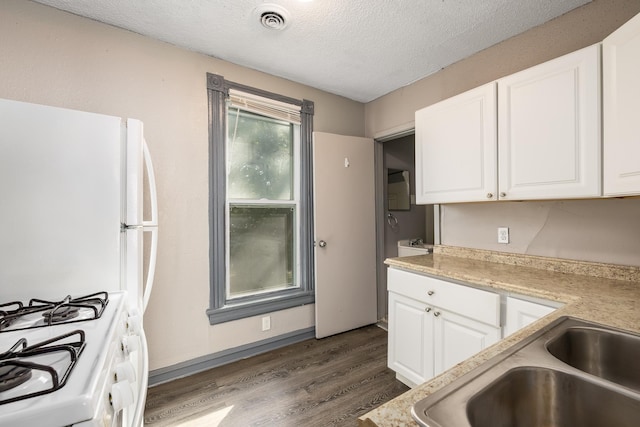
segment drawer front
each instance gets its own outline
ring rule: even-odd
[[[440,308],[468,317],[493,326],[500,326],[500,294],[454,283],[443,280],[391,268],[389,268],[387,285],[388,290],[425,303],[434,307]]]

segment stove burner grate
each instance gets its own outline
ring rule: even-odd
[[[0,367],[0,392],[6,391],[14,388],[24,383],[29,380],[32,376],[32,370],[28,368],[19,366],[13,366],[9,365]]]
[[[0,405],[17,401],[50,393],[63,387],[67,380],[85,346],[85,333],[81,329],[70,332],[27,347],[27,340],[23,338],[17,342],[7,351],[0,354],[0,387],[5,386],[1,391],[9,390],[29,380],[33,371],[41,371],[49,375],[51,382],[51,387],[38,391],[24,394],[5,399],[0,399]],[[54,353],[64,353],[68,353],[69,363],[60,376],[54,367],[29,361],[28,359],[37,356]],[[67,342],[67,338],[78,336],[74,341]]]
[[[79,308],[70,306],[60,306],[55,309],[48,311],[43,312],[42,315],[49,324],[65,322],[66,321],[77,317],[79,312]]]
[[[49,301],[37,299],[31,299],[26,307],[22,302],[12,302],[4,304],[0,304],[0,332],[11,330],[18,330],[49,326],[62,323],[68,323],[91,320],[100,318],[108,302],[108,292],[99,292],[90,295],[74,298],[68,296],[61,301]],[[19,320],[35,313],[42,313],[42,317],[44,321],[31,323],[18,327],[10,327]],[[88,316],[79,317],[81,311],[88,313]]]

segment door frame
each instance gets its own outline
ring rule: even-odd
[[[413,121],[403,125],[384,131],[374,134],[374,162],[375,184],[375,205],[376,243],[376,276],[377,298],[377,316],[379,320],[386,320],[388,300],[387,293],[386,269],[384,264],[385,256],[385,241],[384,237],[385,233],[385,229],[386,195],[385,190],[386,174],[384,168],[384,157],[383,144],[388,141],[394,140],[409,135],[415,134],[415,122]],[[441,243],[440,234],[440,205],[435,204],[434,207],[434,244],[437,245]]]

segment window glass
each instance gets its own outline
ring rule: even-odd
[[[228,108],[228,191],[227,198],[232,199],[251,199],[290,200],[294,199],[293,190],[293,134],[294,127],[291,123],[232,108]]]
[[[232,206],[230,210],[230,235],[229,242],[230,262],[228,298],[235,298],[257,293],[294,287],[294,242],[295,208],[278,206]]]

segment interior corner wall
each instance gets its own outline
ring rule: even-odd
[[[441,231],[442,244],[590,261],[640,266],[640,199],[596,199],[587,200],[540,202],[494,202],[441,205]],[[370,136],[379,136],[414,127],[414,112],[419,109],[486,83],[601,41],[640,11],[640,0],[594,0],[589,3],[548,22],[493,46],[414,83],[366,104],[365,109],[365,133]],[[512,242],[507,245],[497,243],[497,226],[509,226]]]
[[[440,71],[370,102],[365,105],[365,132],[367,137],[380,137],[400,132],[414,126],[415,111],[445,99],[505,76],[599,42],[631,18],[640,12],[640,0],[594,0],[584,6],[577,8],[546,23],[517,35],[447,67]]]
[[[271,331],[261,332],[260,316],[211,326],[206,315],[209,299],[209,262],[208,173],[209,169],[206,72],[222,75],[229,80],[295,98],[312,100],[315,105],[314,130],[364,137],[364,108],[363,104],[158,41],[124,30],[25,0],[1,0],[0,5],[0,97],[142,120],[155,168],[159,201],[159,246],[154,289],[144,319],[150,351],[150,369],[154,370],[314,326],[314,305],[308,305],[272,313]]]

